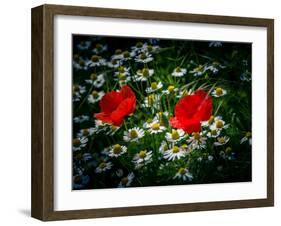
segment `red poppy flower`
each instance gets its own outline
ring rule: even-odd
[[[99,104],[101,109],[101,113],[96,113],[95,116],[98,119],[102,121],[116,126],[120,126],[123,122],[125,116],[127,116],[131,114],[135,111],[136,103],[136,98],[135,94],[131,89],[129,86],[123,86],[121,90],[117,92],[116,91],[112,91],[106,94],[101,100]]]
[[[212,113],[212,98],[207,93],[202,90],[197,90],[194,94],[186,96],[179,100],[175,107],[175,117],[171,118],[170,121],[171,126],[175,128],[179,128],[183,129],[186,133],[199,132],[201,129],[201,121],[205,121],[209,119],[211,117]]]

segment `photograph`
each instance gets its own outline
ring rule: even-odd
[[[215,41],[126,37],[100,36],[72,34],[72,151],[72,190],[117,188],[218,183],[247,182],[252,181],[252,147],[252,85],[251,78],[252,56],[252,43]]]

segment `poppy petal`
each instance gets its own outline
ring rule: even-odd
[[[120,92],[110,91],[112,92],[107,93],[101,100],[99,104],[102,112],[109,113],[115,110],[122,101],[123,99],[122,95],[120,95]]]

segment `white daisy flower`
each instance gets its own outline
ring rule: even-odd
[[[220,135],[220,131],[222,130],[212,130],[207,133],[207,137],[211,138],[215,138],[219,136]]]
[[[224,66],[218,62],[216,61],[215,60],[212,64],[207,67],[207,69],[214,73],[215,74],[217,74],[221,68],[222,69],[226,67]]]
[[[251,132],[247,132],[243,138],[241,139],[240,144],[241,144],[248,141],[249,145],[252,145],[252,133]]]
[[[191,71],[189,72],[192,74],[197,77],[197,76],[201,76],[206,72],[207,68],[207,67],[203,65],[199,65],[199,66],[195,68]]]
[[[169,85],[166,90],[162,91],[162,93],[167,95],[171,94],[175,94],[178,90],[178,88],[176,88],[172,85]]]
[[[113,59],[107,63],[107,66],[111,68],[117,68],[121,65],[121,61],[117,59]]]
[[[123,177],[118,185],[119,188],[128,187],[130,186],[135,176],[133,172],[129,173],[126,177]]]
[[[126,146],[122,146],[119,144],[114,144],[116,145],[112,145],[109,150],[108,155],[111,157],[118,157],[122,155],[127,152],[127,148]]]
[[[180,168],[179,168],[176,174],[173,178],[174,179],[180,179],[184,181],[189,180],[187,181],[191,181],[193,178],[192,174],[191,174],[187,168],[182,167]]]
[[[75,123],[82,123],[89,120],[90,118],[90,117],[85,115],[81,115],[81,116],[74,117],[73,120]]]
[[[214,158],[212,155],[208,155],[208,161],[212,161]]]
[[[102,66],[106,65],[106,60],[102,58],[103,57],[97,55],[93,55],[90,60],[87,61],[86,64],[88,67],[95,67]]]
[[[77,135],[79,138],[86,137],[93,135],[95,131],[95,128],[84,128],[86,129],[81,129],[77,134]]]
[[[101,162],[95,170],[96,173],[101,173],[111,169],[113,165],[111,162]]]
[[[171,148],[171,144],[169,144],[165,141],[163,140],[161,143],[160,147],[159,148],[159,152],[164,155],[166,151],[167,151]]]
[[[180,77],[184,76],[187,72],[187,69],[183,68],[177,67],[173,70],[172,75],[172,76],[176,77]]]
[[[130,69],[131,68],[123,66],[119,66],[118,69],[118,71],[114,73],[116,74],[114,75],[124,74],[126,76],[130,75],[130,71],[129,73]]]
[[[83,156],[82,156],[84,161],[88,161],[92,159],[93,158],[92,154],[88,153],[84,153]]]
[[[209,47],[221,47],[222,46],[222,42],[217,41],[213,41],[209,43]]]
[[[95,48],[91,51],[94,52],[96,54],[100,54],[107,50],[107,45],[103,45],[99,43],[98,42],[95,46]]]
[[[160,95],[155,94],[152,94],[148,95],[146,98],[145,96],[144,103],[145,104],[142,104],[143,107],[148,108],[155,107],[153,108],[159,109],[160,107],[160,97],[161,99]]]
[[[135,168],[138,169],[152,162],[152,151],[142,150],[135,154],[135,156],[134,156],[132,161],[135,165]]]
[[[162,88],[163,86],[162,82],[157,82],[159,83],[155,82],[152,82],[150,87],[146,88],[146,92],[148,93],[152,93]]]
[[[124,136],[123,137],[124,141],[129,142],[133,142],[137,141],[143,137],[144,137],[145,133],[144,135],[144,130],[140,128],[136,127],[135,127],[131,129],[128,129],[130,130],[124,132]]]
[[[212,91],[212,96],[216,97],[220,97],[226,95],[227,93],[227,91],[219,87],[218,87]]]
[[[173,132],[169,133],[170,132],[166,133],[165,137],[167,141],[174,143],[175,143],[181,140],[186,137],[185,134],[184,130],[180,129],[172,129],[172,131]]]
[[[144,45],[142,50],[150,53],[154,53],[158,51],[160,48],[158,45],[153,45],[147,44],[149,45]]]
[[[111,56],[111,59],[114,60],[122,60],[123,58],[123,53],[121,49],[116,49],[114,55]]]
[[[154,74],[154,70],[152,69],[146,68],[141,69],[143,70],[138,70],[137,73],[138,74],[134,76],[135,80],[138,81],[147,81],[148,77],[150,77]]]
[[[140,63],[144,63],[144,64],[152,61],[153,59],[152,55],[146,52],[144,52],[142,53],[137,56],[136,55],[135,61]]]
[[[124,173],[122,169],[117,169],[115,173],[117,175],[115,176],[121,177],[125,174]]]
[[[124,61],[127,61],[132,59],[135,55],[136,54],[132,51],[133,52],[125,51],[122,53],[122,57],[120,59]]]
[[[190,145],[192,149],[202,149],[206,148],[206,142],[207,138],[203,136],[203,133],[202,132],[198,133],[200,132],[195,132],[193,133],[192,134],[192,135],[187,141]]]
[[[223,137],[218,137],[216,142],[214,142],[215,147],[216,146],[220,146],[226,144],[229,140],[230,138],[225,136]]]
[[[138,42],[137,41],[136,45],[131,47],[132,51],[132,52],[137,53],[144,51],[145,47],[146,49],[147,44],[146,43]]]
[[[109,126],[108,124],[103,122],[104,121],[99,120],[95,120],[95,132],[93,132],[97,134],[99,133],[107,130]]]
[[[81,41],[77,46],[78,49],[81,50],[85,50],[89,49],[89,48],[91,44],[91,42],[89,41]]]
[[[88,84],[94,85],[94,87],[98,88],[102,87],[105,82],[104,74],[101,74],[97,75],[96,73],[92,73],[90,76],[90,77],[91,78],[84,81]]]
[[[81,95],[85,93],[86,91],[86,87],[84,86],[77,85],[73,85],[73,101],[80,101],[81,99]]]
[[[185,156],[188,153],[185,150],[180,147],[176,145],[175,144],[172,148],[166,151],[165,152],[163,157],[169,161],[173,161],[181,158]]]
[[[92,92],[88,97],[88,102],[91,104],[93,104],[101,100],[102,98],[105,94],[103,91],[97,92],[99,91],[93,90]]]
[[[227,129],[229,125],[224,123],[226,122],[224,121],[223,121],[221,116],[218,116],[214,118],[214,122],[213,123],[210,127],[211,130],[218,130]]]
[[[178,95],[175,97],[180,98],[187,96],[187,95],[191,95],[193,92],[190,88],[188,91],[185,87],[184,89],[180,90]]]
[[[81,58],[77,61],[73,61],[73,65],[74,69],[79,70],[88,70],[88,66],[86,65],[86,61]]]
[[[72,142],[73,146],[73,148],[72,146],[73,151],[78,151],[85,147],[87,145],[88,139],[87,137],[76,137],[78,138],[74,138]]]
[[[154,134],[161,133],[166,130],[166,127],[162,125],[161,124],[159,120],[153,120],[152,123],[151,122],[148,126],[148,131],[150,134]]]
[[[215,118],[213,115],[211,116],[210,117],[207,121],[201,121],[201,126],[204,127],[209,127],[214,123],[215,119]],[[221,119],[221,117],[218,118]]]
[[[106,135],[108,135],[112,136],[122,127],[113,125],[108,125],[107,129],[109,129],[106,133]]]

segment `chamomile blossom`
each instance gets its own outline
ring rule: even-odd
[[[76,123],[82,123],[89,120],[91,118],[89,116],[85,115],[79,115],[81,116],[77,116],[73,118],[73,121]]]
[[[96,54],[100,54],[106,51],[107,49],[107,45],[103,45],[103,44],[98,43],[94,46],[96,47],[91,51],[94,52]]]
[[[89,41],[81,41],[77,46],[78,49],[81,50],[85,50],[89,49],[90,45],[91,47],[91,42]]]
[[[220,69],[224,69],[225,67],[225,66],[216,61],[215,61],[206,68],[211,71],[212,72],[214,73],[212,74],[216,74],[218,73]]]
[[[147,45],[146,43],[138,42],[137,41],[136,45],[131,47],[132,51],[132,52],[136,53],[143,52],[145,49]]]
[[[73,151],[78,151],[85,147],[87,145],[88,139],[87,137],[76,137],[78,138],[74,138],[72,142],[73,146],[73,148],[72,146]]]
[[[86,65],[86,61],[81,58],[79,58],[76,62],[74,59],[73,64],[73,68],[76,70],[88,70],[88,66]]]
[[[146,52],[144,52],[140,54],[135,57],[135,61],[139,63],[143,63],[144,64],[152,61],[153,59],[152,55]]]
[[[125,51],[123,52],[122,53],[122,57],[120,57],[120,60],[125,61],[131,60],[134,56],[135,58],[135,53],[132,51],[133,52]]]
[[[215,142],[214,143],[215,146],[219,146],[224,145],[228,142],[230,138],[225,136],[221,136],[223,137],[217,137],[217,141]]]
[[[135,168],[138,169],[139,169],[144,166],[152,162],[152,151],[142,150],[135,154],[135,156],[134,156],[132,161],[135,165]]]
[[[118,69],[118,71],[114,73],[115,75],[124,74],[126,76],[130,75],[130,68],[128,67],[123,66],[119,66]]]
[[[212,91],[212,96],[216,97],[220,97],[226,95],[227,93],[228,92],[220,87],[218,87],[216,88]]]
[[[178,98],[181,98],[187,96],[187,95],[191,95],[193,92],[191,89],[187,90],[188,89],[184,88],[182,89],[177,93],[179,94],[175,96]]]
[[[122,127],[113,125],[108,125],[107,130],[105,134],[111,136],[112,136]]]
[[[146,45],[144,45],[142,50],[150,53],[154,53],[158,51],[160,48],[158,45],[154,45],[148,44]]]
[[[164,132],[166,129],[166,127],[162,125],[161,124],[159,120],[153,120],[148,126],[148,132],[151,134],[155,134]]]
[[[135,177],[134,173],[132,172],[130,173],[125,177],[123,177],[118,185],[119,188],[128,187],[130,186],[133,181],[133,180]]]
[[[154,74],[154,70],[152,69],[147,68],[143,68],[143,69],[137,71],[136,75],[134,77],[136,81],[147,81],[149,77],[150,77]]]
[[[173,85],[169,85],[166,90],[163,90],[162,93],[167,95],[171,94],[175,94],[178,90],[178,88],[175,88]]]
[[[77,137],[81,138],[83,137],[87,137],[93,135],[95,131],[95,128],[91,127],[93,128],[88,128],[82,129],[77,133]]]
[[[92,55],[90,59],[91,60],[88,60],[86,64],[87,64],[88,67],[97,67],[106,65],[106,63],[105,58],[104,60],[101,56],[97,55]]]
[[[179,168],[177,172],[173,178],[174,179],[179,179],[185,181],[191,181],[193,178],[192,174],[191,174],[187,168],[183,167],[182,167],[180,168]]]
[[[220,116],[216,116],[218,117],[214,117],[212,125],[210,126],[210,130],[218,130],[227,129],[229,125],[224,122],[226,121],[222,120],[222,117]]]
[[[207,68],[205,65],[198,65],[197,67],[190,71],[190,73],[194,75],[196,77],[201,76],[206,72]]]
[[[76,84],[77,85],[73,85],[73,101],[74,101],[76,102],[81,100],[81,95],[85,93],[86,92],[86,88],[85,86],[81,86]]]
[[[177,67],[173,70],[172,75],[172,76],[176,77],[180,77],[184,76],[187,72],[187,69],[179,67]]]
[[[172,131],[171,132],[167,132],[165,136],[166,140],[173,143],[179,142],[181,140],[187,136],[184,135],[186,135],[184,131],[185,130],[179,129],[172,129]]]
[[[141,105],[146,108],[150,108],[152,107],[158,109],[160,108],[160,97],[161,99],[160,95],[156,94],[153,94],[153,93],[144,98],[144,103]]]
[[[159,152],[164,155],[166,151],[168,151],[172,146],[173,145],[163,140],[161,143],[160,147],[159,148]]]
[[[121,61],[117,59],[112,59],[111,61],[107,62],[107,66],[110,68],[119,68],[117,67],[121,66]]]
[[[211,130],[205,135],[210,138],[215,138],[219,136],[220,134],[220,130],[214,129],[215,130]]]
[[[103,91],[97,92],[99,91],[93,90],[92,92],[88,97],[88,102],[91,104],[93,104],[101,100],[102,98],[105,94]]]
[[[96,173],[100,173],[105,172],[111,169],[113,165],[110,161],[108,162],[102,161],[104,162],[101,162],[95,170]]]
[[[98,88],[102,87],[105,82],[104,74],[101,74],[97,75],[96,73],[92,73],[90,76],[90,79],[86,79],[85,81],[87,84],[91,84],[92,85],[96,88]]]
[[[127,152],[127,147],[125,146],[123,146],[119,144],[114,144],[116,145],[112,145],[109,149],[108,155],[111,157],[118,157],[122,155]]]
[[[163,157],[169,161],[173,161],[181,158],[185,156],[186,156],[187,152],[182,148],[176,145],[173,145],[172,148],[166,151],[165,152]]]
[[[193,134],[192,132],[192,137],[191,135],[187,141],[190,145],[191,148],[192,146],[192,149],[202,149],[206,148],[206,142],[207,138],[205,137],[204,136],[202,132],[198,133],[200,132],[194,132]]]
[[[155,92],[163,87],[163,86],[162,82],[157,82],[159,83],[155,82],[152,82],[150,86],[151,87],[146,88],[146,92],[148,93],[152,93]]]
[[[241,144],[248,141],[249,145],[252,145],[252,133],[250,132],[246,132],[245,136],[241,139],[240,144]]]
[[[79,175],[75,175],[73,178],[73,189],[82,189],[88,185],[90,181],[90,177],[88,175],[84,175],[83,174]]]
[[[133,127],[135,128],[129,129],[129,130],[124,132],[124,136],[123,137],[124,141],[129,142],[135,142],[142,138],[145,134],[143,129],[137,127]]]
[[[214,123],[215,119],[215,118],[213,115],[211,116],[210,117],[208,120],[204,121],[201,122],[201,126],[204,127],[209,127]],[[216,119],[221,119],[221,117],[220,117]]]

